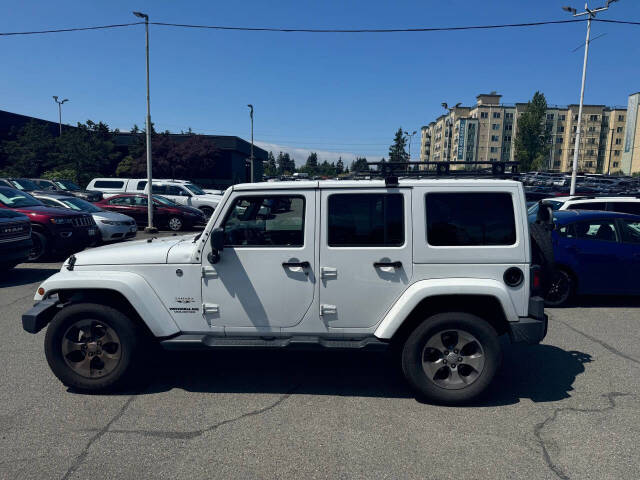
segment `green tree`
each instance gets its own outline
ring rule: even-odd
[[[306,163],[304,167],[304,171],[308,173],[310,175],[316,175],[318,170],[318,157],[316,152],[311,152],[308,157],[306,161]]]
[[[532,170],[537,170],[544,169],[549,151],[548,143],[549,133],[545,126],[547,103],[544,95],[538,91],[536,91],[531,101],[528,102],[524,112],[518,119],[517,131],[515,142],[515,159],[520,162],[520,171],[524,172]]]
[[[279,152],[277,159],[277,175],[289,175],[295,172],[295,162],[288,153]]]
[[[264,172],[266,176],[273,176],[277,175],[277,167],[275,158],[273,154],[273,152],[269,151]]]
[[[389,162],[399,163],[403,163],[408,162],[409,158],[408,154],[405,149],[406,145],[406,140],[405,133],[400,127],[395,134],[394,140],[392,144],[389,148]]]
[[[32,120],[19,130],[11,132],[13,139],[4,141],[0,147],[2,154],[0,158],[6,158],[0,165],[0,169],[4,170],[6,174],[10,176],[39,177],[42,172],[55,168],[56,164],[56,140],[47,126],[43,123]]]
[[[365,157],[357,157],[351,165],[351,171],[355,173],[369,171],[369,166]]]
[[[133,156],[128,155],[122,159],[117,166],[115,173],[117,177],[130,177],[134,175],[134,169],[136,162]]]
[[[341,156],[340,156],[336,164],[336,174],[338,174],[339,175],[344,173],[344,164],[342,159]]]

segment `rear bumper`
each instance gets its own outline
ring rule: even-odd
[[[544,300],[540,297],[531,297],[529,303],[529,316],[525,317],[520,317],[517,322],[510,322],[509,327],[509,335],[512,342],[517,343],[538,344],[545,338],[548,328],[548,317],[544,312]]]

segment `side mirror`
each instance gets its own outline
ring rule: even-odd
[[[540,201],[538,210],[536,218],[536,223],[545,224],[552,229],[554,228],[553,215],[553,210],[551,206],[546,202]]]
[[[218,228],[213,229],[211,236],[211,244],[213,249],[219,252],[224,249],[224,244],[225,238],[223,229],[218,227]]]

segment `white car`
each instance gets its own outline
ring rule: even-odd
[[[191,182],[184,180],[168,180],[154,179],[152,183],[152,193],[160,195],[173,201],[181,205],[199,208],[208,219],[222,199],[221,195],[208,194],[199,187]],[[148,192],[147,183],[146,179],[100,178],[95,178],[88,184],[87,189],[101,191],[106,199],[116,194],[131,193],[143,194]]]
[[[633,196],[578,196],[568,196],[552,197],[541,200],[550,206],[554,211],[559,210],[597,210],[610,211],[640,215],[640,198]],[[530,207],[528,211],[530,218],[534,218],[537,214],[539,206],[539,201]]]
[[[440,179],[398,179],[389,175],[385,180],[312,181],[242,184],[229,188],[202,234],[139,241],[81,252],[66,260],[61,271],[41,283],[35,295],[36,305],[21,317],[25,331],[35,333],[47,326],[44,351],[51,369],[64,384],[86,391],[98,391],[125,385],[136,370],[144,372],[144,346],[151,342],[168,349],[323,347],[329,349],[398,348],[405,378],[419,394],[433,401],[454,404],[471,401],[487,389],[499,366],[501,355],[500,335],[508,335],[512,342],[540,343],[548,331],[543,299],[535,294],[540,285],[539,270],[532,266],[532,246],[522,183],[508,180]],[[542,208],[537,225],[550,229],[551,210]]]
[[[91,214],[97,226],[100,233],[102,242],[114,242],[134,238],[137,233],[137,225],[134,219],[126,215],[115,212],[106,211],[82,199],[75,197],[71,197],[53,194],[34,194],[33,196],[48,206],[66,208],[76,211],[80,211]]]

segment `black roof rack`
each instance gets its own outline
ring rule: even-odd
[[[508,178],[518,173],[519,162],[492,162],[488,161],[482,162],[478,161],[474,162],[455,161],[449,162],[420,162],[410,161],[408,162],[366,162],[369,167],[376,166],[377,170],[359,171],[356,175],[360,177],[367,176],[384,178],[387,186],[393,186],[398,185],[398,177],[413,177],[417,178],[430,177],[468,177],[472,178],[487,177]],[[451,169],[452,165],[464,166],[464,169]]]

